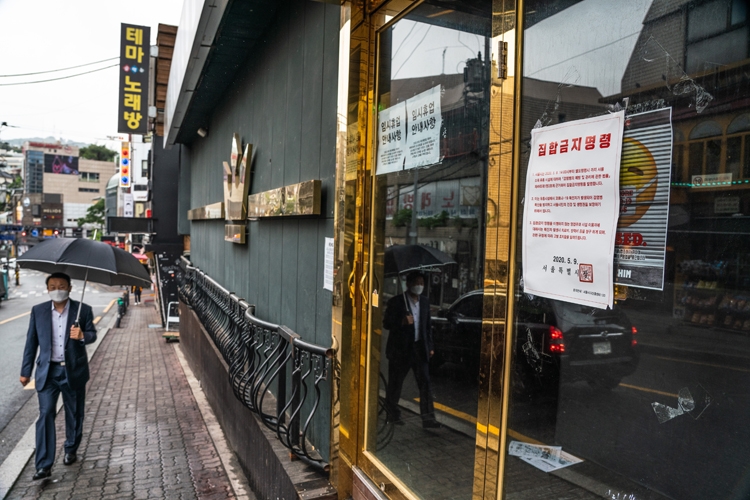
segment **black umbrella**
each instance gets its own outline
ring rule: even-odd
[[[456,263],[451,256],[443,252],[432,247],[420,245],[393,245],[385,249],[384,272],[386,276],[405,273],[417,270],[428,270],[447,265]]]
[[[82,302],[87,280],[108,285],[125,285],[150,286],[151,280],[143,265],[135,257],[121,249],[94,240],[71,238],[52,238],[44,241],[34,246],[17,259],[17,264],[23,268],[38,270],[47,273],[62,272],[74,279],[85,280],[81,298]]]

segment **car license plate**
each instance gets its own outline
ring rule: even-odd
[[[598,342],[593,344],[593,351],[594,355],[605,355],[611,353],[611,346],[610,342]]]

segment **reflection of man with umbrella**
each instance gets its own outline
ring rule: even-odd
[[[55,423],[56,406],[58,398],[62,392],[65,414],[66,439],[64,445],[64,465],[70,465],[77,460],[76,453],[82,437],[85,396],[85,386],[89,378],[88,360],[85,345],[96,341],[96,329],[93,323],[93,314],[90,306],[68,299],[71,288],[70,277],[63,273],[54,273],[47,278],[47,287],[51,300],[33,307],[24,351],[20,382],[25,386],[29,383],[38,348],[35,383],[38,396],[40,414],[36,424],[36,473],[33,479],[41,479],[50,476],[56,448]]]
[[[386,347],[386,355],[389,361],[388,380],[386,391],[386,405],[389,421],[402,425],[398,403],[404,381],[410,370],[414,372],[420,392],[420,412],[424,429],[441,427],[435,418],[430,384],[429,359],[434,353],[433,349],[429,299],[421,294],[424,288],[424,275],[416,270],[407,275],[407,291],[388,300],[382,326],[390,331]]]
[[[386,391],[386,405],[388,421],[399,425],[403,424],[398,403],[401,396],[403,383],[409,371],[413,371],[419,388],[420,398],[420,411],[423,428],[436,428],[441,427],[435,417],[429,371],[429,361],[434,352],[433,348],[430,305],[428,297],[422,295],[426,278],[421,270],[443,266],[447,264],[455,263],[448,255],[433,248],[419,245],[395,245],[386,249],[384,263],[385,275],[407,273],[406,281],[407,290],[389,300],[383,317],[383,327],[389,331],[386,347],[386,355],[389,361],[388,380]]]
[[[36,472],[34,479],[50,477],[56,449],[54,420],[57,400],[61,392],[65,409],[66,439],[64,445],[64,465],[70,465],[77,460],[77,449],[81,441],[85,398],[85,386],[89,378],[88,360],[85,345],[97,340],[91,307],[82,303],[87,280],[114,285],[147,284],[151,281],[143,266],[133,256],[124,251],[99,242],[85,239],[55,238],[36,245],[17,260],[19,266],[51,273],[47,280],[47,286],[51,301],[35,306],[32,310],[21,371],[20,381],[25,387],[29,382],[33,369],[36,365],[35,385],[38,394],[40,415],[36,425]],[[71,278],[85,280],[80,303],[70,299]]]

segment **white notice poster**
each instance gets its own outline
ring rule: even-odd
[[[604,309],[613,305],[613,264],[616,229],[620,209],[619,188],[619,175],[624,119],[624,111],[603,116],[563,123],[553,126],[532,130],[531,152],[526,182],[523,228],[523,270],[524,292],[531,294]]]
[[[130,218],[134,217],[134,204],[133,197],[132,193],[123,193],[123,217],[127,217]]]
[[[326,237],[325,239],[324,262],[324,283],[323,288],[327,290],[333,290],[334,260],[334,239]]]
[[[440,131],[442,123],[441,114],[441,86],[438,85],[406,101],[407,115],[407,138],[406,142],[407,152],[407,158],[405,169],[409,169],[434,164],[440,162]]]
[[[404,166],[406,147],[405,149],[406,137],[405,128],[406,104],[402,102],[396,105],[381,111],[378,116],[378,132],[377,175],[403,170]]]
[[[376,174],[380,175],[434,164],[440,162],[440,131],[442,123],[441,112],[441,85],[437,86],[379,112],[378,117],[378,148]]]

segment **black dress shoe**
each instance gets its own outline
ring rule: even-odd
[[[434,429],[439,428],[442,426],[441,425],[438,421],[434,420],[424,420],[422,424],[423,428],[428,429]]]
[[[33,480],[37,480],[46,478],[51,476],[51,469],[49,468],[41,468],[36,471],[36,472],[33,477]]]
[[[402,420],[401,415],[392,415],[387,413],[386,416],[386,425],[397,425],[402,426],[406,423]]]
[[[63,461],[64,465],[70,465],[76,462],[77,461],[77,457],[76,453],[65,453]]]

